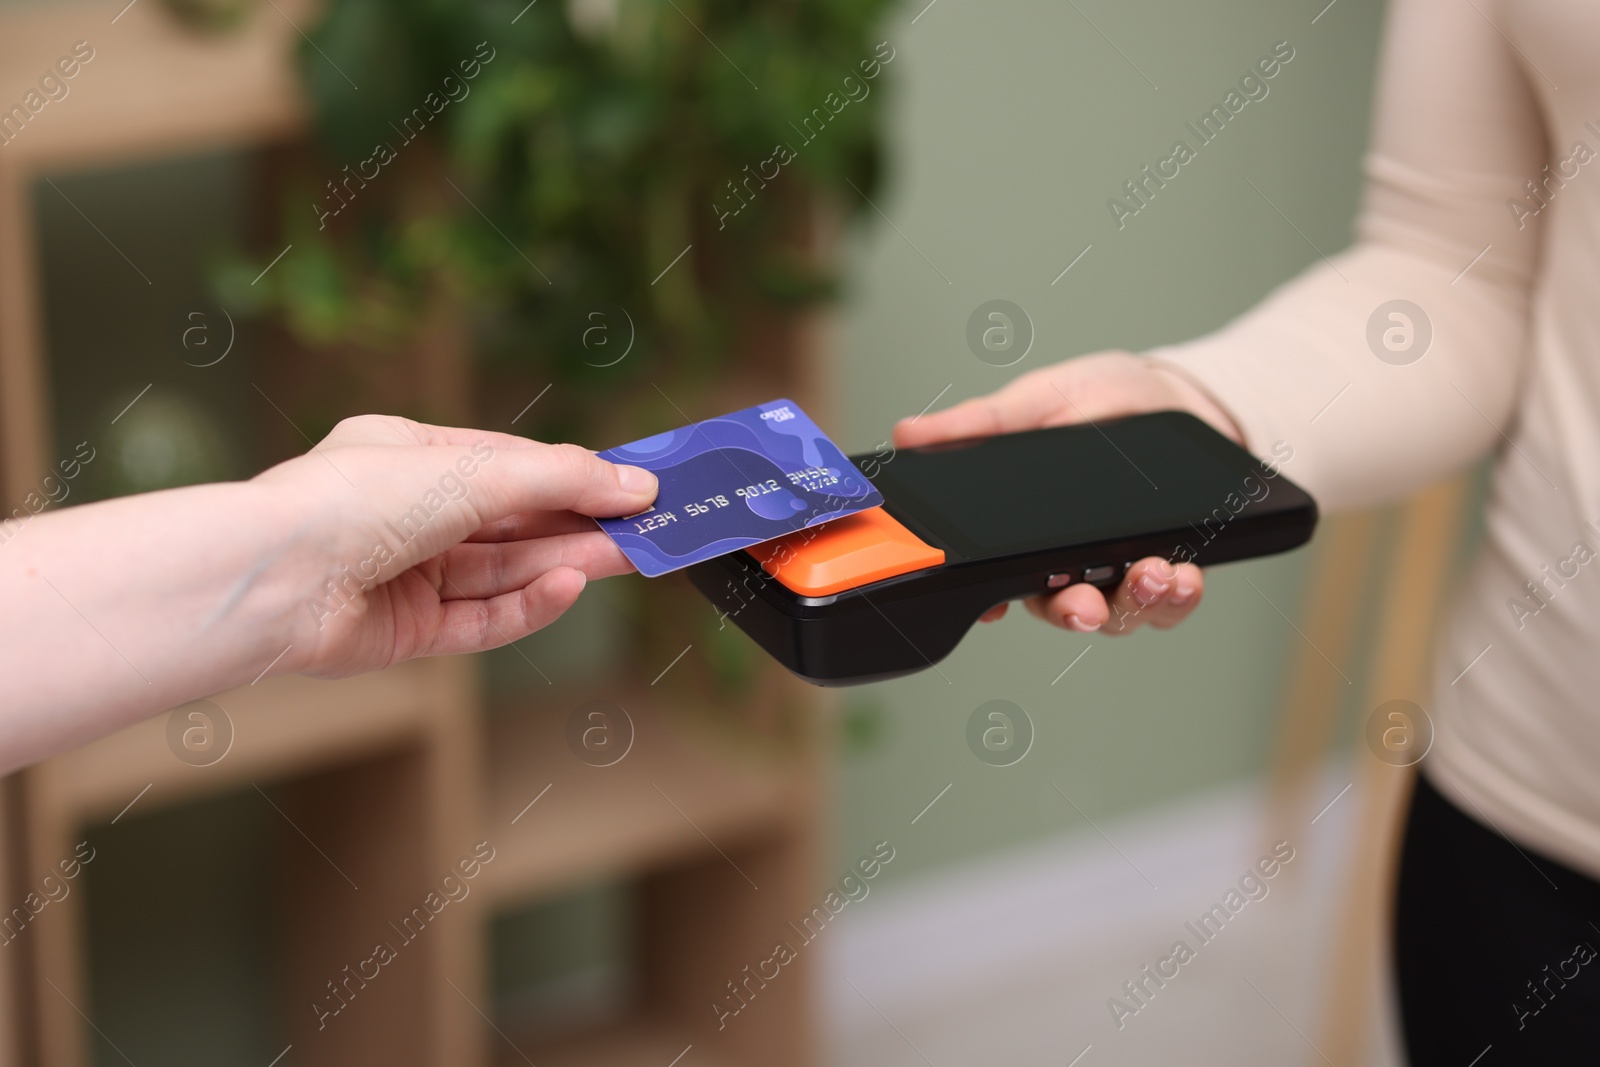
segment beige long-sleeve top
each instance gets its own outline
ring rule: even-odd
[[[1151,353],[1199,382],[1234,416],[1252,450],[1265,457],[1280,440],[1294,449],[1285,470],[1331,510],[1390,500],[1494,452],[1493,480],[1482,547],[1453,599],[1437,662],[1431,715],[1437,735],[1424,769],[1463,809],[1524,843],[1600,878],[1600,4],[1592,0],[1393,0],[1384,46],[1366,193],[1355,246],[1283,286],[1262,305],[1214,335]]]

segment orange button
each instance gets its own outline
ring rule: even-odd
[[[767,572],[792,591],[807,596],[825,596],[945,562],[945,552],[928,545],[880,507],[876,507],[762,543],[746,550]]]

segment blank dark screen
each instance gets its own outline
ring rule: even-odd
[[[1247,498],[1264,496],[1269,507],[1276,480],[1266,477],[1258,461],[1197,420],[1169,412],[1109,422],[1002,435],[976,442],[926,451],[902,450],[882,464],[874,480],[889,502],[922,522],[932,534],[969,558],[990,557],[1177,529],[1201,521],[1231,497],[1233,511]]]

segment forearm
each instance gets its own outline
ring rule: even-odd
[[[1185,373],[1216,398],[1238,426],[1249,449],[1261,456],[1293,450],[1287,471],[1330,509],[1371,505],[1411,492],[1471,462],[1498,443],[1516,401],[1527,327],[1527,297],[1521,288],[1465,278],[1452,285],[1452,269],[1427,258],[1371,243],[1319,265],[1245,317],[1212,336],[1151,353],[1160,366]],[[1367,336],[1375,312],[1400,296],[1413,306],[1398,310],[1404,320],[1378,315],[1376,351]],[[1390,351],[1382,340],[1387,331],[1400,350]]]
[[[510,435],[369,415],[344,420],[308,454],[286,461],[246,482],[192,487],[66,509],[0,531],[0,672],[6,690],[0,709],[0,774],[120,728],[142,717],[277,673],[338,677],[384,668],[413,657],[470,653],[515,641],[547,624],[571,606],[589,579],[631,570],[624,555],[595,525],[592,517],[635,514],[654,500],[658,482],[647,470],[612,464],[577,446],[543,444]]]
[[[1540,228],[1508,213],[1506,200],[1539,174],[1547,153],[1543,119],[1519,56],[1480,11],[1452,0],[1396,0],[1390,6],[1364,208],[1354,249],[1314,266],[1249,314],[1211,337],[1156,352],[1157,361],[1191,374],[1233,416],[1252,450],[1265,455],[1280,440],[1295,451],[1288,471],[1329,507],[1359,506],[1398,496],[1460,467],[1496,444],[1509,424],[1528,346],[1528,311],[1537,269]],[[1411,350],[1407,352],[1404,321],[1388,317],[1396,310],[1412,319]],[[1433,336],[1423,351],[1423,330],[1430,325]]]
[[[292,641],[294,607],[313,585],[328,549],[315,529],[322,520],[316,510],[285,506],[283,486],[244,482],[198,486],[74,507],[38,516],[0,546],[0,602],[7,608],[0,626],[0,658],[8,692],[0,718],[0,770],[8,770],[192,699],[254,681]]]

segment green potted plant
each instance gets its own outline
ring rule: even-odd
[[[294,251],[254,285],[259,263],[235,264],[224,287],[233,306],[273,313],[299,342],[381,366],[438,319],[441,307],[469,322],[482,424],[600,448],[711,413],[703,403],[741,375],[762,375],[788,321],[837,292],[837,277],[825,221],[865,209],[881,172],[883,87],[896,50],[875,33],[887,0],[497,0],[467,4],[429,0],[332,0],[299,54],[320,151],[299,161],[285,187],[278,239]],[[727,683],[741,675],[739,664],[720,654],[704,660]],[[549,398],[511,425],[525,399],[549,385]],[[413,413],[429,417],[429,396],[414,396]]]

